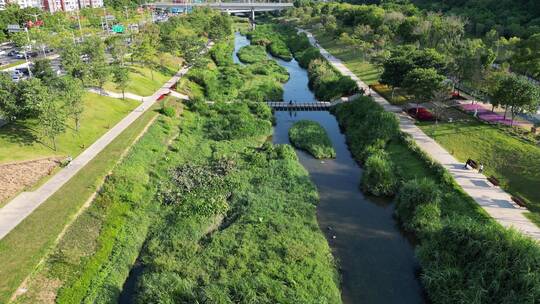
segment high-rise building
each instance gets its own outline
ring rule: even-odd
[[[14,3],[18,4],[21,8],[33,7],[42,8],[42,0],[0,0],[0,9],[4,9],[6,5],[10,3]]]

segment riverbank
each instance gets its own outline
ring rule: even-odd
[[[418,176],[430,176],[437,184],[435,191],[442,191],[443,203],[439,203],[437,197],[432,197],[432,202],[423,202],[421,198],[412,198],[408,203],[414,206],[412,218],[399,216],[405,226],[412,227],[420,242],[417,252],[422,265],[422,280],[431,301],[435,303],[453,303],[457,301],[470,302],[491,303],[507,297],[508,301],[527,302],[536,297],[522,286],[540,286],[540,281],[533,274],[540,264],[540,249],[537,243],[513,230],[508,230],[500,226],[491,218],[486,216],[486,211],[503,223],[515,225],[534,236],[536,227],[527,221],[503,218],[500,206],[495,207],[484,199],[480,200],[476,197],[481,193],[471,192],[471,186],[462,184],[464,180],[474,180],[465,178],[461,163],[442,161],[442,167],[440,157],[449,154],[439,147],[440,153],[436,153],[434,162],[427,153],[433,154],[434,141],[426,136],[418,136],[417,128],[406,116],[397,114],[403,132],[413,137],[403,136],[399,139],[390,137],[390,142],[383,141],[381,146],[391,158],[393,165],[398,167],[397,174],[405,181]],[[370,143],[365,141],[365,133],[371,130],[369,126],[363,123],[369,112],[363,111],[367,106],[374,114],[386,111],[397,113],[402,112],[392,106],[376,93],[372,93],[373,98],[362,98],[355,102],[336,106],[336,115],[347,134],[351,149],[359,161],[365,160],[366,153],[370,154]],[[354,78],[356,77],[342,63],[319,46],[321,52],[337,69]],[[398,170],[410,166],[403,161],[415,159],[415,171]],[[490,283],[495,280],[509,289],[500,289]],[[401,145],[399,149],[412,157],[397,155],[394,150]],[[513,269],[514,276],[505,275],[508,269]],[[359,86],[367,89],[366,85],[356,78]],[[528,258],[514,260],[516,254]],[[488,194],[488,200],[498,196]],[[399,188],[398,198],[404,195]],[[514,214],[522,217],[522,211]],[[445,276],[450,272],[454,273],[451,277]],[[316,45],[314,39],[310,37],[311,42]],[[478,207],[477,202],[482,206],[483,210]],[[453,238],[448,235],[460,235]],[[411,183],[410,187],[417,187]]]

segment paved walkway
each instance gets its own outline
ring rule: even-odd
[[[124,95],[120,93],[104,90],[97,88],[88,88],[87,91],[93,93],[101,95],[118,99],[123,99]],[[151,97],[151,96],[144,97],[142,96],[127,92],[125,92],[125,98],[131,99],[139,101],[143,101],[145,97],[146,98]]]
[[[0,210],[0,240],[12,230],[29,215],[67,182],[110,143],[144,113],[148,110],[161,95],[169,92],[170,88],[189,70],[185,68],[180,71],[151,96],[139,98],[142,102],[141,104],[123,119],[73,160],[70,165],[62,169],[34,192],[23,192],[2,208]]]
[[[502,225],[506,227],[513,227],[535,239],[540,241],[540,229],[523,215],[528,212],[525,208],[518,207],[511,199],[510,195],[498,187],[492,186],[484,175],[480,174],[474,170],[468,170],[463,168],[464,164],[458,161],[434,140],[428,136],[419,128],[415,125],[413,120],[403,112],[401,108],[390,104],[387,100],[372,90],[371,95],[375,102],[383,106],[385,110],[395,113],[399,118],[401,130],[411,135],[421,149],[446,168],[465,192],[475,200],[485,211]],[[356,81],[359,87],[369,91],[369,87],[347,68],[340,60],[336,58],[319,45],[311,33],[304,31],[307,35],[312,45],[318,47],[322,55],[338,70],[343,74],[349,76]]]

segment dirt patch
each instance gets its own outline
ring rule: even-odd
[[[21,191],[36,184],[40,179],[48,175],[52,174],[53,170],[58,166],[61,158],[57,157],[51,157],[53,158],[48,158],[14,163],[0,164],[0,203],[4,202]]]

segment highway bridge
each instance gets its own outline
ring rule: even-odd
[[[231,14],[236,13],[251,13],[252,15],[256,12],[264,12],[284,10],[293,7],[293,3],[289,3],[284,1],[285,2],[205,2],[201,3],[189,2],[182,3],[166,2],[154,2],[145,4],[145,6],[164,9],[173,8],[185,9],[197,7],[207,7],[220,10]]]

